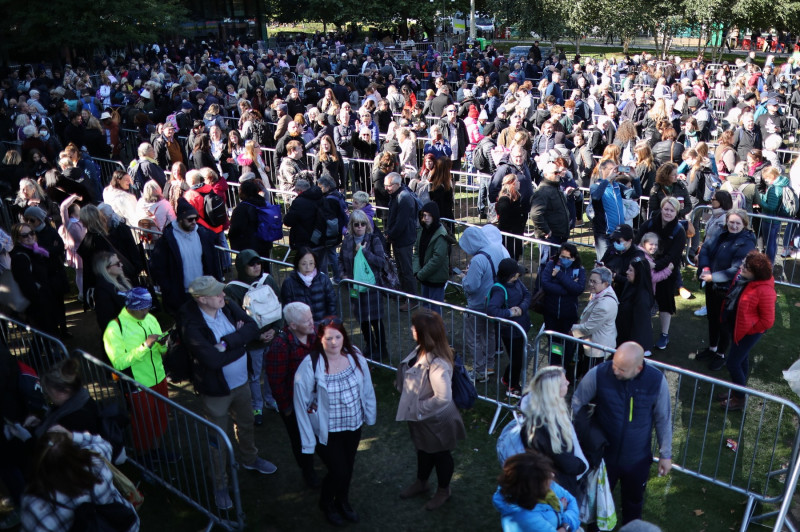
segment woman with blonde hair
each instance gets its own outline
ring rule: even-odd
[[[119,315],[125,305],[125,294],[133,288],[131,281],[126,277],[122,268],[122,262],[114,252],[100,252],[95,255],[92,267],[96,277],[93,299],[96,318],[101,334],[105,331],[108,324]]]
[[[138,218],[136,222],[143,219],[152,220],[155,226],[158,231],[163,231],[166,225],[176,220],[176,215],[171,205],[163,196],[161,188],[155,181],[151,180],[144,184],[142,196],[138,201],[137,206]]]
[[[622,151],[620,147],[614,144],[611,144],[606,146],[601,157],[596,164],[592,173],[592,180],[594,182],[599,174],[600,167],[604,161],[610,160],[616,165],[621,165],[621,159]]]
[[[501,232],[523,236],[528,217],[528,208],[522,203],[519,191],[519,183],[515,174],[510,174],[504,177],[495,208],[498,218],[498,227]],[[519,260],[523,247],[523,240],[503,235],[504,245],[513,259]]]
[[[634,149],[634,153],[636,158],[635,167],[635,177],[639,179],[641,186],[643,196],[649,196],[654,183],[657,169],[650,146],[647,141],[644,140],[637,143]]]
[[[238,154],[236,159],[240,169],[240,175],[244,175],[250,171],[257,176],[265,183],[270,183],[269,176],[270,168],[264,162],[255,140],[247,140],[244,145],[244,149]]]
[[[533,449],[553,460],[555,467],[555,481],[577,498],[579,497],[578,480],[589,468],[574,431],[568,406],[565,399],[569,386],[569,382],[562,367],[558,366],[546,366],[539,369],[529,383],[521,402],[521,409],[525,419],[522,434],[523,444],[526,448]]]

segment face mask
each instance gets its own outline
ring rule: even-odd
[[[625,245],[619,242],[614,242],[613,245],[615,249],[616,250],[621,252],[625,250]]]
[[[562,257],[560,257],[559,260],[561,266],[565,268],[569,267],[573,264],[574,260],[575,259],[570,259]]]
[[[41,139],[47,140],[49,137],[49,133],[45,131],[41,131],[39,134]]]

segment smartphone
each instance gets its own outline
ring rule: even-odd
[[[461,275],[463,271],[456,267],[453,267],[451,271],[457,275]]]
[[[157,342],[161,344],[165,343],[168,338],[170,334],[170,332],[169,331],[165,333],[157,339]]]
[[[618,165],[617,169],[619,173],[631,173],[634,169],[630,166],[624,165]]]

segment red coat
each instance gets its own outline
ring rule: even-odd
[[[773,326],[775,318],[776,294],[774,286],[774,278],[761,281],[751,281],[744,289],[740,296],[736,314],[735,325],[733,335],[734,342],[738,344],[744,336],[759,333],[764,333]]]
[[[215,227],[208,224],[205,219],[204,202],[204,195],[210,193],[215,193],[225,200],[228,187],[227,182],[223,179],[219,179],[214,185],[204,184],[201,188],[187,190],[184,194],[184,198],[197,210],[199,216],[198,223],[204,227],[218,234],[228,228],[230,222],[226,220],[225,224]]]

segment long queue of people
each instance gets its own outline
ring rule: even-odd
[[[3,181],[16,194],[10,238],[5,238],[6,265],[28,304],[23,315],[38,329],[67,336],[62,297],[69,286],[64,264],[74,269],[80,298],[95,311],[109,361],[155,392],[169,395],[162,364],[164,336],[150,309],[157,303],[175,317],[195,363],[193,381],[208,420],[223,427],[234,418],[243,467],[270,475],[277,466],[258,456],[252,433],[267,406],[279,410],[307,485],[319,486],[309,454],[318,453],[329,471],[321,487],[320,505],[331,524],[359,520],[348,493],[362,424],[374,424],[376,404],[366,360],[388,350],[381,297],[369,290],[355,295],[365,345],[354,347],[336,314],[339,280],[356,276],[356,264],[365,264],[379,286],[396,263],[396,288],[443,302],[454,231],[442,218],[454,219],[454,170],[480,171],[478,217],[498,223],[466,228],[457,243],[472,258],[461,282],[470,309],[516,321],[527,332],[531,295],[519,280],[521,241],[499,233],[523,235],[529,220],[538,239],[547,241],[536,276],[544,294],[545,327],[619,350],[619,359],[588,369],[592,352],[550,360],[556,365],[585,364],[579,373],[613,390],[615,383],[650,374],[643,357],[667,346],[685,249],[698,256],[698,273],[707,293],[711,369],[727,366],[735,383],[747,383],[749,352],[775,319],[772,265],[777,255],[778,222],[764,222],[760,232],[767,255],[758,252],[747,212],[791,217],[791,184],[777,150],[793,133],[781,106],[792,102],[782,82],[793,77],[794,62],[780,67],[778,75],[747,62],[713,70],[698,62],[657,63],[645,57],[614,62],[542,56],[534,45],[526,58],[507,60],[495,50],[457,54],[449,66],[433,48],[402,67],[376,44],[343,49],[335,61],[320,39],[318,51],[261,55],[238,42],[223,53],[200,44],[178,62],[140,54],[105,69],[96,95],[87,77],[66,68],[60,77],[39,72],[25,83],[6,83],[1,106],[14,125],[7,130],[22,147],[6,153]],[[418,459],[417,479],[401,496],[411,497],[428,492],[427,479],[436,468],[439,488],[426,507],[436,509],[449,499],[453,449],[465,430],[446,386],[453,364],[443,325],[434,306],[411,317],[418,349],[405,360],[397,378],[402,395],[397,419],[409,421]],[[520,343],[467,315],[464,337],[476,354],[471,378],[483,382],[495,372],[497,347],[503,342],[512,360],[501,380],[511,394],[522,395]],[[258,257],[267,255],[283,230],[263,218],[281,195],[270,190],[294,192],[283,220],[294,255],[294,270],[279,287]],[[138,131],[137,158],[103,188],[94,158],[119,155],[119,128]],[[629,487],[646,476],[644,455],[634,468],[608,463],[610,479],[622,478],[626,521],[639,517],[642,492]],[[589,218],[598,262],[587,276],[570,236],[584,221]],[[716,234],[707,230],[702,247],[686,216],[698,205],[710,205]],[[223,454],[215,453],[215,502],[220,509],[232,507]],[[251,289],[266,293],[273,319],[255,320],[243,307]],[[135,449],[151,459],[177,459],[160,452],[158,433],[149,432]],[[234,263],[215,246],[239,250],[235,264],[239,284],[220,282]],[[240,202],[229,218],[225,205],[229,182],[240,184]],[[160,233],[154,243],[134,239],[128,226],[149,227]],[[375,161],[367,176],[344,166],[353,157]],[[514,501],[513,471],[508,470],[498,493]],[[577,303],[587,278],[592,298],[580,316]],[[654,341],[651,321],[633,318],[659,313],[660,332]],[[265,163],[258,148],[275,146],[274,168]],[[417,164],[415,135],[426,137],[422,165]],[[742,398],[722,397],[726,409],[742,408]],[[638,197],[649,197],[650,213],[638,212]],[[787,235],[782,256],[792,257],[793,234]],[[663,460],[669,460],[668,440],[659,435]],[[711,105],[726,96],[723,119]],[[579,187],[589,187],[588,205],[579,196]],[[588,401],[594,392],[588,383],[580,396]],[[135,405],[151,419],[153,405]],[[311,169],[304,160],[310,152],[316,157]],[[356,189],[349,208],[344,193]],[[548,463],[532,464],[546,475]],[[413,384],[426,378],[431,390]],[[613,422],[603,430],[613,440]],[[371,202],[389,212],[376,214]]]

